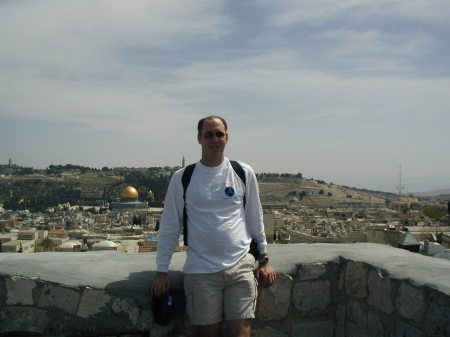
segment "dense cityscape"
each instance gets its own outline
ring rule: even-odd
[[[10,162],[1,166],[0,184],[3,205],[0,209],[0,251],[25,253],[44,252],[63,252],[109,250],[132,253],[155,252],[157,244],[157,234],[165,193],[170,177],[179,167],[152,168],[148,169],[139,168],[91,169],[75,165],[53,166],[41,171],[15,165]],[[412,195],[394,194],[357,189],[317,180],[303,178],[301,174],[282,174],[264,173],[258,175],[263,206],[265,231],[269,243],[281,244],[298,243],[342,243],[365,242],[379,243],[431,256],[450,259],[450,230],[447,201],[443,197],[429,198],[418,198]],[[58,198],[59,203],[39,209],[36,205],[44,205],[41,201],[47,194],[38,195],[38,189],[33,190],[34,195],[20,193],[25,190],[30,191],[30,186],[42,186],[53,191],[58,184],[66,188]],[[185,249],[181,241],[178,250]],[[13,205],[15,201],[15,210],[7,207]]]

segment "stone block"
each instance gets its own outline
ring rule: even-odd
[[[58,286],[51,284],[46,283],[42,288],[38,302],[38,307],[43,308],[55,307],[60,309],[64,311],[69,314],[75,314],[77,310],[80,297],[80,292],[74,289],[62,286]]]
[[[280,274],[272,285],[268,288],[259,288],[258,303],[256,313],[256,318],[262,321],[273,320],[281,320],[285,319],[288,313],[291,295],[292,281],[292,277],[285,274]]]
[[[346,315],[346,306],[341,304],[340,304],[336,306],[335,323],[336,337],[346,337],[345,327]]]
[[[88,318],[91,316],[101,312],[102,309],[107,306],[107,305],[112,298],[102,290],[90,289],[88,288],[83,291],[77,313],[77,316],[83,318]]]
[[[153,337],[162,337],[167,336],[176,329],[176,324],[175,320],[172,319],[169,323],[168,325],[164,326],[157,324],[153,324],[153,325],[150,330],[150,336]]]
[[[297,310],[303,315],[308,316],[313,316],[322,313],[326,310],[329,305],[331,301],[331,295],[330,280],[320,280],[318,281],[312,281],[300,282],[294,285],[294,305]]]
[[[112,304],[112,309],[114,313],[120,313],[122,312],[127,314],[133,326],[137,325],[137,321],[139,316],[139,309],[125,301],[118,298]]]
[[[139,313],[139,314],[136,326],[135,325],[136,330],[145,331],[149,331],[151,327],[154,323],[153,314],[151,310],[145,310],[141,309]]]
[[[333,337],[334,322],[329,320],[325,321],[310,322],[298,323],[294,323],[292,331],[292,337]]]
[[[36,281],[30,279],[15,277],[10,278],[5,278],[5,284],[7,293],[6,300],[6,305],[34,305],[33,296],[33,290],[36,286]]]
[[[349,261],[347,264],[345,274],[345,283],[346,295],[353,298],[363,298],[367,297],[367,279],[368,271],[366,266],[361,262],[353,262]]]
[[[424,315],[425,309],[424,296],[423,291],[403,282],[399,288],[396,300],[396,308],[401,315],[406,318],[411,319],[417,322],[422,322]]]
[[[445,295],[439,292],[435,291],[430,291],[428,298],[427,312],[425,322],[426,331],[428,336],[439,337],[446,337],[450,336],[450,295]]]
[[[322,263],[315,263],[311,264],[303,264],[298,267],[299,278],[301,281],[312,280],[317,279],[324,275],[327,271],[326,266],[326,264]]]
[[[384,336],[384,329],[382,323],[378,314],[374,312],[370,311],[368,313],[368,329],[370,336]]]
[[[420,330],[416,328],[401,321],[397,321],[396,326],[396,331],[395,336],[404,337],[404,336],[409,337],[425,337],[425,334]]]
[[[0,309],[0,333],[17,332],[19,331],[23,333],[26,332],[32,333],[36,333],[42,335],[45,333],[47,326],[49,322],[49,318],[44,310],[34,308],[30,307],[24,307],[11,307]]]
[[[0,307],[1,307],[5,306],[6,302],[6,297],[7,291],[6,293],[5,279],[2,277],[0,277]]]
[[[268,326],[265,326],[265,327],[252,331],[251,337],[288,337],[288,335],[283,332],[276,330]]]
[[[383,277],[383,275],[379,272],[373,270],[369,273],[368,284],[369,295],[368,298],[368,304],[372,306],[389,315],[393,312],[393,304],[391,290],[391,280],[387,277]]]
[[[338,283],[338,289],[340,292],[344,291],[345,281],[345,269],[342,269],[339,276]]]
[[[360,302],[350,300],[347,304],[347,308],[346,331],[346,337],[363,337],[368,336],[366,311],[365,311],[363,306]]]

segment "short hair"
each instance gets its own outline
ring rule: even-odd
[[[210,116],[205,117],[199,120],[197,128],[198,132],[198,134],[201,134],[202,129],[203,125],[206,120],[217,119],[219,119],[223,124],[225,128],[225,131],[227,131],[227,125],[226,121],[222,117],[214,115],[210,115]]]

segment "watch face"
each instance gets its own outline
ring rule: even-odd
[[[258,261],[261,263],[268,263],[269,262],[269,258],[266,256],[264,257],[263,257]]]

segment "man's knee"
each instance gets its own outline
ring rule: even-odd
[[[220,323],[215,323],[217,324],[206,325],[202,325],[196,326],[198,334],[198,337],[220,337],[220,333],[221,325]]]
[[[249,319],[239,319],[237,320],[228,320],[227,323],[228,328],[230,337],[250,337],[251,331],[251,320]]]

